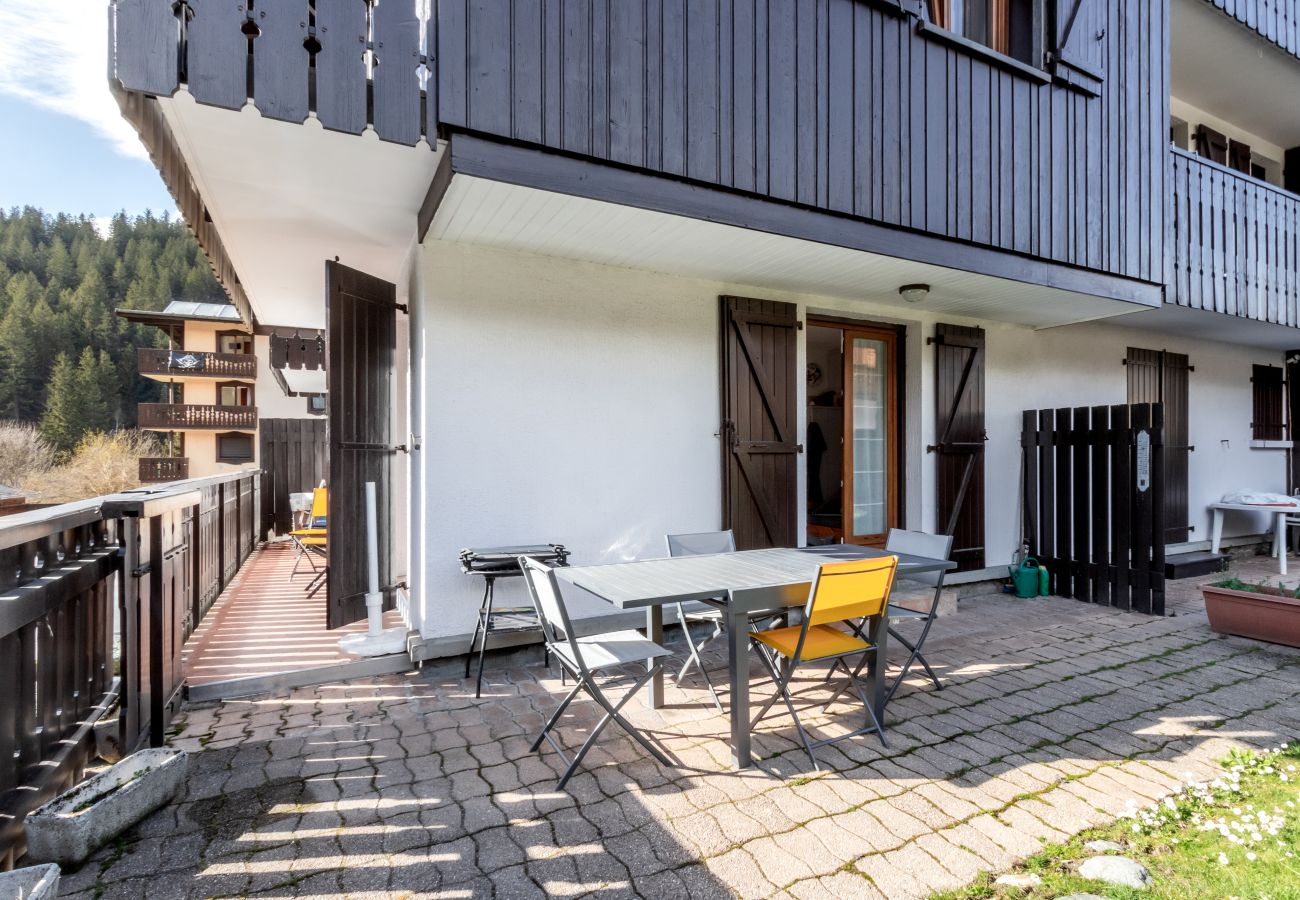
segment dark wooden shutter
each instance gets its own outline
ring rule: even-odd
[[[1284,372],[1283,368],[1267,365],[1254,365],[1252,377],[1252,396],[1253,400],[1252,435],[1255,440],[1281,441],[1286,439],[1286,429],[1283,415],[1284,403]]]
[[[1126,358],[1129,404],[1160,403],[1163,408],[1164,472],[1164,544],[1188,541],[1192,529],[1189,522],[1189,468],[1191,447],[1189,443],[1189,377],[1191,370],[1188,357],[1182,354],[1129,347]]]
[[[1252,152],[1249,145],[1236,140],[1229,140],[1228,163],[1230,168],[1247,175],[1252,175]]]
[[[1196,148],[1198,155],[1224,165],[1228,164],[1228,140],[1225,135],[1201,123],[1196,130]]]
[[[1053,73],[1058,79],[1089,94],[1098,95],[1105,76],[1105,53],[1108,25],[1108,3],[1104,0],[1051,0],[1049,5],[1054,9],[1050,44]]]
[[[723,527],[733,529],[738,549],[797,546],[797,455],[802,448],[797,444],[797,309],[794,304],[735,297],[721,297],[721,348],[723,488]]]
[[[986,439],[984,376],[985,362],[985,334],[981,328],[937,324],[934,338],[936,366],[936,444],[927,449],[937,454],[937,523],[941,533],[953,535],[953,559],[963,571],[983,568],[985,563],[984,496],[984,452]]]
[[[367,587],[365,482],[376,482],[380,584],[388,608],[394,601],[391,574],[392,458],[399,449],[391,445],[392,377],[396,338],[396,286],[334,262],[327,262],[327,415],[329,439],[328,592],[328,627],[334,628],[365,618],[364,595]]]

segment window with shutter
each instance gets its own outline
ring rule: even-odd
[[[1286,440],[1286,427],[1283,414],[1284,404],[1284,376],[1282,368],[1268,365],[1254,365],[1253,369],[1252,384],[1253,409],[1252,428],[1252,437],[1256,440]]]
[[[1041,59],[1035,59],[1034,25],[1036,20],[1036,11],[1043,0],[926,0],[929,23],[988,47],[997,52],[1032,65],[1041,65]]]
[[[1109,6],[1105,0],[1048,0],[1053,12],[1051,19],[1051,60],[1053,73],[1058,80],[1091,95],[1098,95],[1104,78]]]
[[[1196,152],[1201,156],[1224,165],[1228,165],[1228,140],[1225,135],[1201,123],[1198,127],[1196,135]]]
[[[1252,154],[1250,146],[1237,140],[1230,140],[1229,145],[1228,164],[1230,168],[1247,175],[1252,174]]]

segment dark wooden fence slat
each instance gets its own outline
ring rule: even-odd
[[[1074,408],[1071,448],[1073,473],[1071,494],[1072,512],[1074,597],[1086,602],[1092,602],[1092,581],[1093,573],[1090,549],[1091,531],[1089,526],[1090,496],[1089,490],[1091,463],[1090,451],[1091,433],[1090,409],[1086,407]]]
[[[1112,409],[1110,451],[1112,474],[1111,518],[1112,556],[1114,575],[1114,606],[1126,610],[1131,609],[1130,573],[1129,562],[1131,547],[1131,504],[1132,500],[1131,449],[1132,436],[1129,426],[1129,407],[1117,406]]]
[[[1110,542],[1109,528],[1110,514],[1110,488],[1109,449],[1111,437],[1110,417],[1111,409],[1105,405],[1092,407],[1091,463],[1092,485],[1091,503],[1092,537],[1092,598],[1095,603],[1107,606],[1111,605],[1113,572],[1109,558]]]
[[[1167,471],[1168,460],[1165,447],[1164,426],[1165,404],[1151,404],[1151,484],[1149,492],[1152,496],[1152,538],[1150,572],[1151,601],[1148,611],[1155,615],[1164,615],[1165,605],[1165,536],[1168,532],[1165,516],[1168,484]]]
[[[1041,553],[1045,558],[1049,573],[1051,590],[1057,594],[1061,594],[1060,565],[1055,540],[1057,522],[1055,515],[1055,479],[1056,463],[1054,450],[1055,440],[1055,410],[1039,410],[1039,428],[1038,439],[1041,485],[1039,500],[1039,512]]]
[[[367,124],[367,97],[368,89],[363,52],[366,48],[369,6],[354,0],[316,0],[316,36],[320,47],[315,58],[316,114],[324,128],[354,134],[362,133]]]
[[[1056,514],[1057,522],[1056,541],[1059,564],[1058,594],[1068,597],[1077,597],[1071,553],[1074,547],[1071,510],[1071,499],[1073,482],[1071,453],[1073,440],[1072,411],[1068,407],[1056,410],[1056,435],[1055,446],[1056,468]]]
[[[277,0],[273,3],[256,5],[254,20],[259,32],[253,42],[253,100],[256,107],[264,116],[297,124],[306,120],[309,111],[308,100],[310,54],[306,46],[309,11],[307,0]]]
[[[1131,507],[1132,537],[1131,562],[1132,608],[1142,612],[1150,612],[1150,591],[1152,528],[1152,490],[1135,490]],[[1134,437],[1131,453],[1132,464],[1135,479],[1138,471],[1139,443],[1144,432],[1150,438],[1151,414],[1151,404],[1136,404],[1131,412]]]
[[[388,2],[372,7],[375,65],[373,72],[373,123],[378,136],[383,140],[412,145],[421,138],[423,124],[420,120],[422,103],[419,83],[421,60],[419,43],[421,33],[414,5]]]
[[[248,96],[245,60],[247,55],[248,38],[243,30],[247,22],[243,4],[232,0],[189,0],[188,7],[193,13],[186,26],[186,66],[188,90],[198,102],[237,110],[244,105]]]

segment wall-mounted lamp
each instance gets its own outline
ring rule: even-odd
[[[912,303],[916,303],[921,302],[928,298],[930,291],[930,286],[927,284],[910,284],[899,287],[899,294],[905,302]]]

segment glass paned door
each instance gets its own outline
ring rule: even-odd
[[[890,527],[896,520],[896,411],[895,336],[892,332],[845,331],[846,428],[848,451],[845,455],[845,481],[851,501],[844,518],[846,540],[861,543],[882,543]]]

